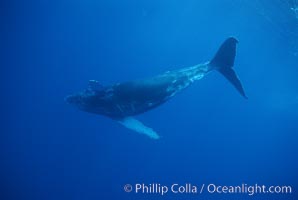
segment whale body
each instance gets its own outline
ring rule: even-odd
[[[241,83],[233,68],[236,52],[236,46],[238,42],[234,37],[230,37],[223,42],[213,59],[207,62],[193,66],[171,71],[149,78],[118,83],[108,86],[101,86],[98,81],[92,80],[89,81],[89,87],[83,91],[66,97],[65,100],[69,103],[74,105],[80,109],[87,112],[106,116],[117,121],[126,127],[135,131],[146,135],[154,139],[158,139],[159,135],[152,129],[146,126],[134,118],[135,115],[141,114],[162,104],[190,85],[195,81],[201,79],[211,71],[218,71],[227,78],[244,98],[247,98]]]

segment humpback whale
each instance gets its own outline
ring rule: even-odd
[[[158,139],[159,135],[152,129],[148,127],[133,117],[134,116],[140,114],[157,107],[170,99],[182,90],[186,88],[195,81],[201,79],[211,71],[217,71],[223,75],[237,90],[244,98],[247,98],[241,83],[233,68],[238,40],[234,37],[230,37],[224,41],[213,58],[207,62],[193,66],[171,71],[149,78],[113,84],[109,86],[104,86],[95,80],[90,80],[88,88],[81,92],[67,96],[64,100],[67,102],[86,112],[93,113],[106,116],[115,120],[126,127],[139,133],[144,134],[153,139]]]

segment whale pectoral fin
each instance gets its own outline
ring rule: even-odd
[[[153,139],[159,139],[160,137],[154,130],[144,125],[143,123],[132,117],[127,117],[120,120],[118,120],[118,122],[127,128],[135,131],[141,134],[145,134],[146,135]]]

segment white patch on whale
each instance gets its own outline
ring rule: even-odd
[[[145,134],[146,135],[153,139],[159,139],[160,137],[153,129],[146,126],[143,123],[132,117],[127,117],[123,119],[118,121],[121,124],[127,128],[128,128],[137,132],[141,134]]]

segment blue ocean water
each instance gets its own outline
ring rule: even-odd
[[[298,175],[297,119],[298,115],[298,23],[297,2],[293,0],[242,0],[174,1],[140,0],[122,1],[118,0],[102,1],[88,0],[33,1],[1,1],[1,64],[1,111],[1,132],[0,199],[185,199],[297,199]],[[64,102],[65,95],[85,89],[90,79],[98,80],[104,85],[130,80],[153,76],[166,71],[194,65],[211,59],[222,42],[231,35],[239,39],[235,67],[247,94],[248,100],[243,99],[224,77],[215,72],[198,81],[164,105],[137,117],[141,121],[155,130],[163,137],[159,140],[153,140],[127,129],[105,117],[81,112]],[[136,183],[170,185],[176,183],[183,185],[190,183],[194,185],[210,184],[225,185],[257,184],[271,186],[292,186],[292,194],[211,194],[206,191],[201,194],[177,194],[169,193],[163,196],[159,194],[125,193],[123,186]]]

